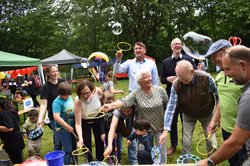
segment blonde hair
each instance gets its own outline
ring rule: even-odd
[[[109,71],[106,75],[106,79],[108,77],[112,79],[113,75],[113,71]],[[115,75],[114,73],[114,78],[113,83],[116,84],[117,82]]]

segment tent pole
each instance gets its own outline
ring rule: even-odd
[[[38,65],[37,68],[38,66],[38,72],[40,79],[42,83],[42,85],[45,84],[44,73],[43,72],[42,65]]]

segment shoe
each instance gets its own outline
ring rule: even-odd
[[[176,147],[172,147],[167,150],[167,155],[169,156],[173,154],[176,150]]]

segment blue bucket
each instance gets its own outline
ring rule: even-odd
[[[48,166],[64,166],[64,160],[65,152],[63,151],[52,151],[54,152],[50,152],[45,155],[44,158],[46,161]]]

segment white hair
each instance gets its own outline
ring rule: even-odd
[[[139,86],[140,86],[139,82],[142,78],[143,74],[150,73],[151,76],[151,72],[146,68],[142,68],[138,70],[135,76],[135,79]]]

